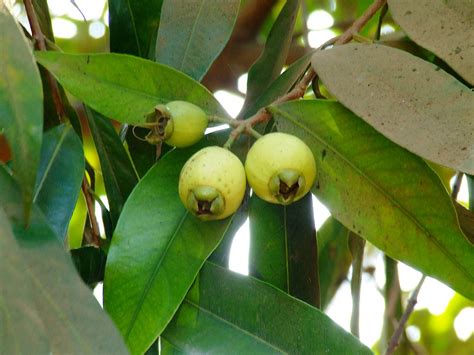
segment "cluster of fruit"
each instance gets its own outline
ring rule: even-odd
[[[207,147],[197,152],[186,162],[181,171],[179,181],[179,197],[188,210],[203,220],[216,220],[228,217],[238,209],[244,197],[247,181],[255,194],[267,202],[287,205],[302,198],[310,189],[316,177],[316,164],[310,148],[297,137],[284,133],[277,132],[264,135],[255,142],[248,152],[244,167],[240,160],[229,150],[216,146]],[[147,138],[151,143],[161,140],[174,147],[186,147],[194,144],[202,138],[208,123],[208,116],[197,106],[185,101],[174,101],[162,106],[158,106],[154,118],[158,124]]]

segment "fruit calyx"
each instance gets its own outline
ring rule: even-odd
[[[187,206],[190,211],[196,215],[204,219],[208,216],[208,217],[217,216],[223,212],[225,208],[225,203],[224,199],[221,194],[216,188],[208,186],[198,186],[191,190],[188,195],[187,202]]]
[[[271,192],[279,202],[285,205],[292,203],[299,194],[300,192],[304,190],[305,185],[305,181],[304,177],[297,171],[293,169],[284,169],[272,176],[269,182],[269,189]]]
[[[146,121],[153,124],[150,131],[145,138],[148,143],[156,145],[169,138],[172,134],[174,129],[173,122],[171,118],[171,114],[165,105],[157,105],[152,113],[146,115]]]

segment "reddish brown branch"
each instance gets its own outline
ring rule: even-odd
[[[423,284],[426,276],[423,275],[408,301],[407,306],[399,322],[398,326],[393,335],[386,350],[385,355],[389,355],[393,354],[397,347],[399,343],[400,338],[402,335],[409,317],[413,311],[416,304],[418,295]]]
[[[47,51],[46,41],[45,37],[42,32],[31,0],[24,0],[25,8],[30,25],[33,39],[34,39],[35,48],[41,51]],[[66,116],[64,107],[57,82],[49,72],[45,73],[49,85],[51,89],[52,96],[57,114],[61,122],[64,121]]]
[[[332,39],[323,44],[319,49],[321,50],[331,45],[341,45],[350,42],[353,38],[354,34],[358,33],[377,12],[381,8],[385,5],[386,0],[375,0],[372,4],[343,34]],[[266,122],[271,118],[271,114],[264,108],[262,108],[253,116],[245,120],[241,121],[240,125],[235,128],[230,134],[228,142],[224,145],[228,147],[244,132],[248,132],[254,126],[259,123]],[[301,98],[306,92],[307,88],[316,76],[314,69],[310,68],[306,74],[296,86],[291,91],[275,100],[271,105],[273,105]]]
[[[33,39],[34,39],[35,48],[41,51],[46,51],[47,49],[45,37],[42,32],[31,0],[24,0],[25,8],[30,25]],[[95,215],[94,200],[89,191],[89,184],[86,177],[84,176],[81,188],[85,198],[92,231],[92,243],[99,247],[100,244],[100,232]],[[53,99],[57,113],[61,121],[64,121],[66,116],[64,106],[57,82],[49,72],[46,72],[46,76],[51,90]]]
[[[98,247],[100,246],[100,231],[95,215],[95,203],[93,198],[89,190],[89,184],[87,180],[86,176],[84,176],[81,187],[86,203],[91,229],[92,238],[91,243]]]

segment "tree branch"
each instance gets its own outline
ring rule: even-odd
[[[42,32],[31,0],[24,0],[24,3],[34,42],[36,48],[41,51],[47,51],[46,39]],[[98,246],[100,245],[100,233],[94,210],[94,201],[89,191],[89,185],[86,176],[84,176],[81,188],[85,198],[92,230],[93,243]],[[66,121],[66,117],[65,110],[57,82],[53,77],[50,72],[46,71],[46,75],[51,91],[56,110],[61,122]]]
[[[34,39],[35,48],[41,51],[47,51],[46,39],[42,32],[31,0],[24,0],[25,8],[30,25],[33,39]],[[61,122],[64,122],[66,116],[63,102],[60,94],[58,85],[56,81],[50,73],[46,70],[46,75],[51,91],[53,100],[57,114]]]
[[[385,5],[386,0],[375,0],[369,8],[365,11],[363,15],[356,20],[341,36],[334,37],[322,45],[318,50],[322,50],[331,45],[341,45],[350,42],[355,34],[359,32],[372,17],[376,14],[379,9]],[[265,108],[261,108],[256,114],[249,118],[240,122],[240,124],[246,126],[242,128],[239,126],[234,129],[231,133],[228,141],[225,145],[228,149],[233,143],[243,132],[247,132],[249,131],[248,127],[251,128],[257,124],[268,121],[271,117],[271,114]],[[301,98],[306,92],[307,88],[316,76],[316,72],[311,67],[302,79],[291,91],[275,100],[271,105],[277,104]]]
[[[100,231],[95,215],[95,207],[94,200],[89,190],[90,188],[89,184],[87,180],[86,176],[84,176],[81,187],[83,194],[85,198],[88,212],[89,220],[91,227],[92,241],[91,239],[92,244],[98,247],[100,246]]]
[[[387,349],[384,355],[392,355],[399,344],[399,340],[404,331],[405,326],[411,314],[412,313],[417,302],[417,298],[424,281],[425,281],[426,275],[423,275],[408,301],[406,309],[401,318],[397,328],[394,333],[390,341]]]

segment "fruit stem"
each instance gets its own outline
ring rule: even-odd
[[[263,135],[258,132],[250,126],[247,126],[246,128],[246,132],[252,136],[256,139],[258,139],[262,137]]]
[[[227,124],[230,126],[235,128],[239,126],[242,122],[243,121],[238,121],[234,119],[223,117],[212,115],[207,117],[210,122],[217,122],[225,124]]]
[[[317,49],[323,50],[332,45],[342,45],[348,43],[356,37],[360,38],[359,32],[367,23],[380,9],[386,5],[387,0],[374,0],[372,4],[368,7],[362,15],[354,21],[350,27],[341,35],[332,38]],[[228,149],[238,137],[244,132],[251,135],[255,136],[248,127],[252,128],[259,123],[268,122],[273,116],[265,106],[252,116],[244,120],[233,120],[237,125],[230,125],[235,129],[230,133],[229,138],[224,147]],[[282,96],[279,97],[268,106],[270,106],[294,100],[299,99],[305,95],[307,88],[317,76],[315,71],[310,66],[309,70],[305,70],[306,74],[296,84],[292,90]]]

